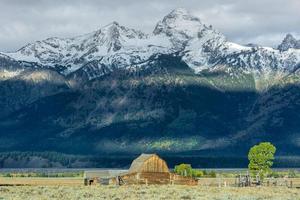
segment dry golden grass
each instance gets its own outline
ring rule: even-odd
[[[83,182],[83,178],[36,178],[38,177],[30,178],[11,177],[5,178],[7,177],[0,177],[0,185],[22,185],[41,186],[70,186],[83,185],[84,181]]]
[[[83,178],[66,178],[68,177],[60,178],[53,178],[25,177],[0,177],[0,185],[14,185],[47,186],[79,186],[84,184],[84,182]],[[218,187],[219,185],[224,186],[225,183],[228,186],[235,186],[235,178],[202,178],[200,179],[199,180],[199,186],[206,187],[210,186],[214,187]],[[272,180],[276,182],[277,180],[279,186],[288,184],[290,187],[290,182],[292,181],[293,188],[294,187],[300,187],[300,178],[294,178],[284,179],[281,178],[277,179]],[[271,179],[266,179],[265,184],[269,180],[272,182]]]
[[[7,200],[25,200],[29,199],[32,200],[61,199],[65,200],[74,199],[85,199],[92,200],[96,199],[119,200],[127,199],[128,200],[153,200],[159,199],[170,200],[190,200],[188,199],[205,200],[300,200],[300,189],[291,189],[284,187],[268,187],[236,188],[232,187],[220,188],[216,187],[186,186],[178,186],[166,185],[154,186],[156,185],[148,186],[138,186],[132,185],[130,186],[123,186],[119,187],[115,186],[32,186],[0,187],[0,199]]]

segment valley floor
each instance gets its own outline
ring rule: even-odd
[[[92,200],[96,199],[119,200],[127,199],[130,200],[137,200],[141,199],[146,200],[155,200],[159,199],[172,200],[188,200],[192,199],[207,200],[280,200],[300,200],[300,189],[291,189],[284,187],[262,187],[240,188],[229,187],[223,188],[214,187],[188,186],[179,186],[164,185],[160,186],[120,186],[122,187],[114,186],[4,186],[0,187],[0,200],[40,200],[55,199],[59,200],[88,199]]]

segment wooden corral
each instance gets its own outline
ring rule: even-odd
[[[198,183],[196,179],[190,177],[186,177],[175,174],[170,172],[166,162],[157,155],[155,154],[142,154],[133,161],[128,172],[129,173],[122,174],[116,178],[110,180],[113,182],[120,185],[125,184],[170,184],[191,185],[197,185]]]

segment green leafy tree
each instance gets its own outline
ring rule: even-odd
[[[202,177],[204,175],[203,171],[197,169],[193,169],[191,165],[189,164],[179,164],[181,165],[176,165],[174,169],[174,171],[175,173],[183,176],[198,177]]]
[[[250,171],[254,174],[258,174],[262,180],[264,180],[263,179],[267,173],[271,172],[271,168],[273,164],[274,156],[274,155],[276,151],[276,147],[272,144],[269,142],[263,142],[259,144],[254,146],[253,146],[250,150],[248,154],[249,163],[248,167]]]
[[[189,164],[179,164],[181,165],[176,165],[174,169],[174,172],[177,174],[184,176],[191,176],[193,175],[193,171],[191,165]]]

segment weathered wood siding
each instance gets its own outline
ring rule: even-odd
[[[198,185],[198,181],[195,179],[191,177],[185,177],[180,175],[174,174],[172,172],[170,179],[171,177],[171,184],[178,185]]]
[[[169,172],[169,171],[168,167],[165,161],[155,154],[141,154],[140,156],[133,161],[128,172],[128,173],[145,172]]]
[[[168,166],[167,165],[165,161],[160,158],[156,155],[153,156],[144,162],[141,172],[169,172]]]
[[[199,182],[195,179],[190,177],[185,177],[171,173],[167,172],[139,172],[135,173],[128,174],[121,176],[125,183],[126,184],[160,184],[189,185],[197,185],[198,183]]]

